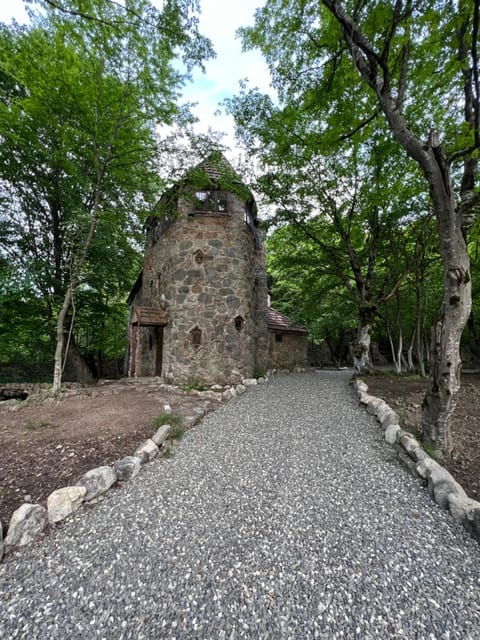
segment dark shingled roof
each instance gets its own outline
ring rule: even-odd
[[[297,333],[308,334],[308,330],[305,326],[301,325],[292,325],[288,317],[287,317],[274,309],[270,307],[267,310],[267,325],[269,330],[282,332]]]
[[[226,158],[220,152],[214,152],[194,168],[198,170],[204,171],[211,180],[215,182],[222,176],[226,174],[231,176],[235,182],[239,182],[241,185],[241,179]]]

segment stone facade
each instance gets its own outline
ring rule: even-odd
[[[268,352],[269,367],[277,369],[292,369],[296,367],[306,367],[308,363],[307,358],[308,338],[308,334],[288,333],[280,333],[276,331],[269,331]]]
[[[268,358],[269,368],[278,369],[292,369],[295,367],[306,367],[308,364],[308,331],[303,325],[293,325],[287,317],[272,308],[267,308],[267,315],[268,339]]]
[[[234,383],[267,368],[267,284],[264,246],[256,227],[253,197],[244,191],[243,195],[218,188],[218,176],[226,161],[220,158],[220,171],[210,158],[202,167],[206,174],[204,184],[189,185],[188,178],[169,200],[172,205],[166,216],[150,219],[147,231],[143,273],[129,299],[132,306],[130,341],[129,374],[139,376],[161,375],[166,381],[178,383]],[[142,322],[142,315],[151,318]]]

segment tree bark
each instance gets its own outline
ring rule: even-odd
[[[355,373],[359,373],[371,370],[370,354],[371,336],[371,330],[374,313],[374,309],[370,308],[361,308],[359,314],[359,326],[357,332],[357,339],[351,343],[351,350],[353,361],[353,365]]]

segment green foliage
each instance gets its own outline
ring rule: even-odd
[[[183,422],[183,418],[180,414],[172,413],[163,413],[156,417],[152,422],[152,428],[157,429],[161,426],[168,424],[174,427],[180,427]]]
[[[194,390],[201,391],[205,389],[205,382],[200,378],[196,376],[191,376],[188,381],[182,388],[185,392],[189,392]]]
[[[430,0],[422,4],[365,2],[361,8],[353,0],[291,3],[284,0],[269,0],[256,11],[254,26],[240,29],[245,48],[259,48],[268,64],[277,95],[273,98],[243,84],[238,95],[226,102],[236,121],[237,135],[263,170],[254,187],[275,211],[270,220],[275,229],[269,241],[269,267],[273,276],[273,304],[307,324],[315,341],[350,331],[365,312],[374,313],[374,337],[385,343],[412,340],[418,352],[428,340],[429,327],[442,295],[442,274],[427,182],[416,165],[392,138],[374,85],[360,75],[348,48],[348,27],[342,29],[337,15],[342,11],[352,17],[365,35],[365,43],[352,45],[359,64],[376,56],[365,49],[380,52],[375,60],[385,95],[390,95],[414,135],[425,138],[433,127],[440,131],[442,146],[450,154],[478,143],[471,122],[465,125],[462,105],[468,72],[468,52],[475,53],[472,5],[464,2],[455,7]]]
[[[421,445],[423,449],[429,456],[435,460],[443,460],[443,453],[441,449],[437,443],[427,439],[421,440]]]
[[[179,426],[175,426],[171,431],[169,435],[169,439],[175,441],[181,440],[183,438],[185,431],[183,427]]]
[[[179,92],[191,68],[212,54],[210,42],[198,33],[194,5],[188,0],[171,0],[158,9],[146,0],[131,0],[126,4],[96,0],[63,0],[59,5],[38,0],[43,11],[33,15],[29,27],[0,25],[0,259],[15,268],[16,283],[0,293],[0,326],[8,340],[2,341],[0,358],[32,357],[39,341],[49,346],[43,350],[50,359],[56,338],[55,319],[71,283],[75,292],[67,323],[74,322],[74,336],[86,354],[101,350],[104,356],[118,357],[125,347],[121,335],[125,314],[120,308],[141,265],[142,234],[141,221],[151,213],[165,184],[158,175],[159,144],[157,126],[189,123],[189,111],[178,104]],[[36,340],[29,340],[33,321],[37,322]],[[175,63],[181,55],[185,71]],[[14,354],[13,340],[20,351]]]

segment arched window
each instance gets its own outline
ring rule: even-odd
[[[244,320],[242,316],[238,316],[234,319],[234,323],[235,329],[239,332],[241,332],[243,328],[244,324]]]

